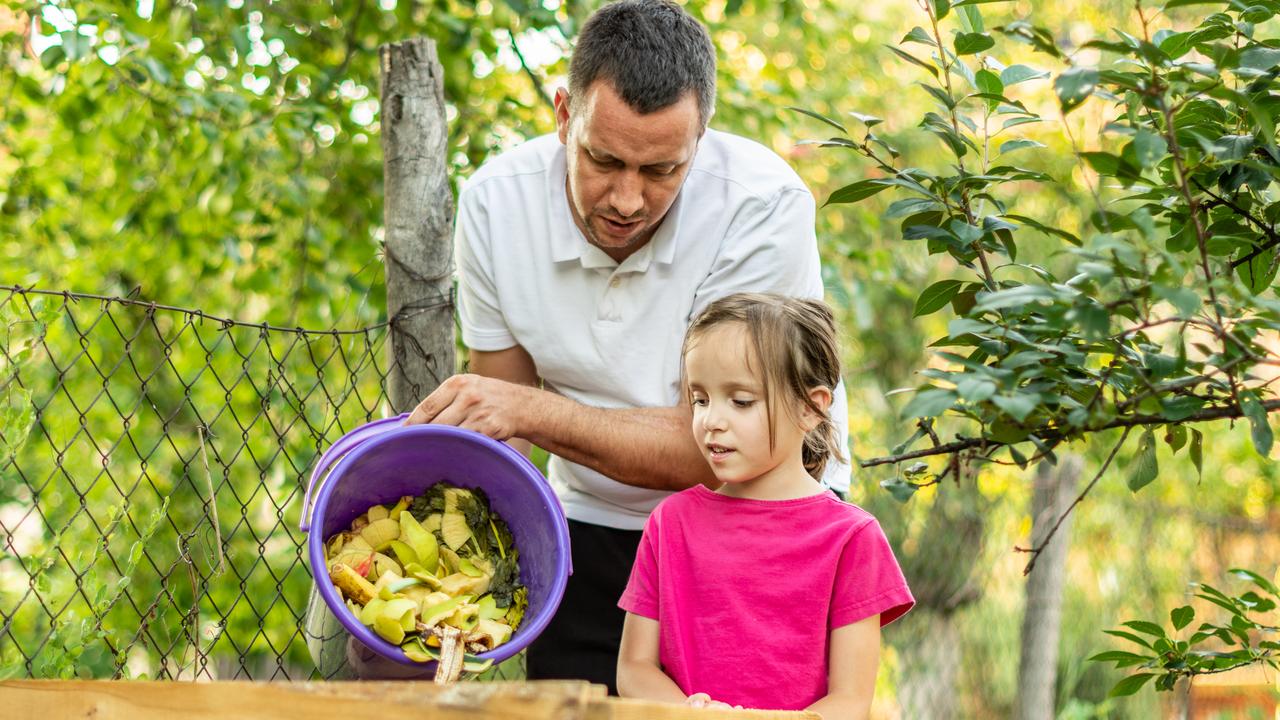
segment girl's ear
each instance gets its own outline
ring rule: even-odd
[[[824,386],[815,386],[808,391],[808,399],[822,411],[822,415],[817,414],[806,404],[802,404],[801,411],[801,427],[806,433],[811,431],[820,425],[832,403],[833,395],[831,389]]]

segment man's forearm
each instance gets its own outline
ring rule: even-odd
[[[606,409],[587,406],[551,392],[528,387],[529,402],[524,405],[519,436],[565,459],[588,467],[619,482],[638,487],[665,490],[680,490],[701,483],[714,488],[720,486],[692,436],[690,414],[680,407],[660,408]]]

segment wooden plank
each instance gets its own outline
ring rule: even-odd
[[[590,702],[585,720],[822,720],[818,713],[803,711],[731,710],[713,708],[696,708],[675,704],[660,703],[618,698],[605,698]]]
[[[604,687],[581,681],[462,683],[443,688],[430,682],[327,682],[301,683],[221,682],[0,680],[0,720],[55,720],[82,718],[97,720],[252,720],[271,718],[304,718],[308,720],[361,720],[402,717],[430,720],[820,720],[816,713],[749,710],[731,711],[606,697]]]
[[[48,720],[54,718],[92,718],[96,720],[186,720],[296,718],[311,720],[366,720],[377,717],[390,718],[407,716],[435,720],[581,720],[591,699],[600,695],[587,682],[515,683],[462,683],[443,688],[429,682],[373,683],[277,683],[225,682],[201,683],[144,681],[65,681],[27,680],[0,682],[0,717]]]

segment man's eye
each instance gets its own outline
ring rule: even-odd
[[[670,176],[675,171],[675,167],[664,167],[654,168],[648,168],[648,172],[653,175],[661,177]]]

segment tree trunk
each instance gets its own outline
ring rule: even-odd
[[[912,624],[908,632],[914,642],[901,644],[899,651],[901,655],[899,692],[900,716],[903,720],[927,717],[931,720],[950,720],[961,716],[962,710],[958,705],[957,685],[961,659],[961,642],[952,612],[934,612],[927,609],[922,612],[914,611],[898,622]]]
[[[454,371],[455,357],[452,282],[452,231],[454,208],[446,171],[447,137],[442,68],[437,59],[435,42],[424,37],[381,46],[381,111],[380,126],[384,156],[384,205],[387,312],[391,322],[390,365],[387,392],[395,412],[409,411]]]
[[[1039,557],[1025,585],[1026,602],[1021,633],[1021,655],[1014,720],[1049,720],[1054,717],[1056,683],[1065,565],[1068,550],[1071,518],[1067,516]],[[1031,547],[1038,547],[1074,499],[1082,463],[1077,456],[1063,455],[1056,468],[1043,462],[1037,466],[1032,503]]]

